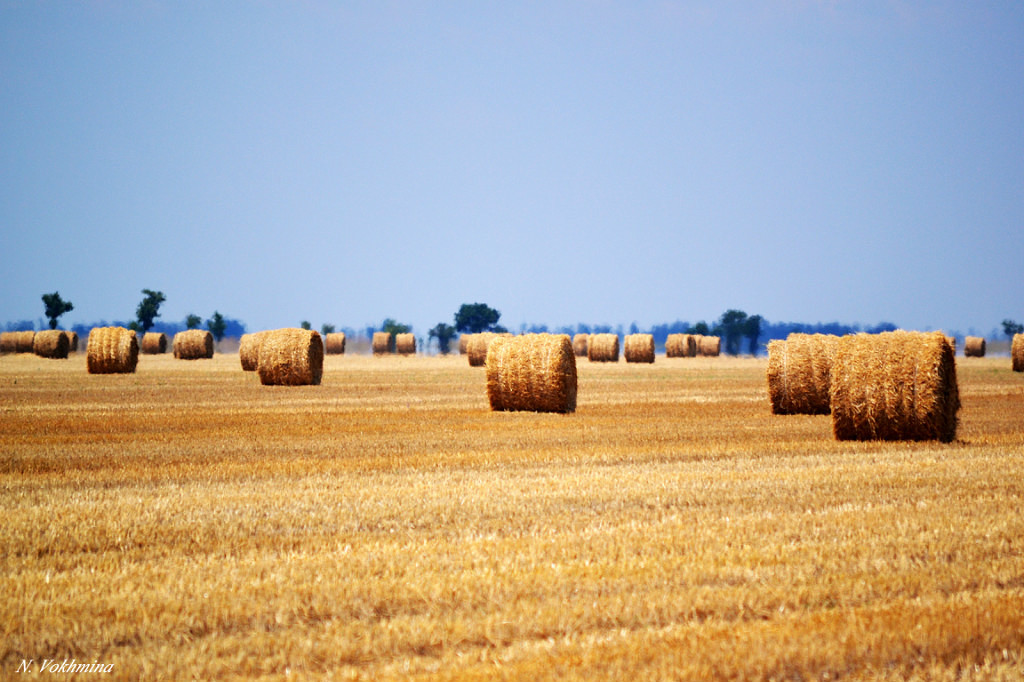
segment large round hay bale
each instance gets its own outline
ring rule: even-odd
[[[239,356],[241,365],[243,371],[255,371],[258,366],[260,344],[267,331],[261,331],[243,334],[239,340]]]
[[[17,349],[17,337],[15,336],[15,332],[0,332],[0,353],[15,353]]]
[[[624,339],[623,350],[623,354],[627,363],[654,363],[655,359],[655,342],[652,334],[637,333],[627,335]]]
[[[137,365],[139,352],[138,340],[135,332],[123,327],[100,327],[91,329],[87,342],[87,371],[92,374],[127,373],[134,373]]]
[[[69,351],[69,344],[67,335],[62,330],[45,330],[39,332],[34,335],[33,346],[33,351],[37,356],[55,359],[67,359]]]
[[[576,408],[577,380],[575,357],[570,338],[565,334],[525,334],[518,336],[496,336],[489,342],[486,359],[487,391],[491,410],[570,413]]]
[[[935,440],[950,442],[955,438],[958,412],[960,405],[954,355],[942,332],[917,332],[895,331],[878,334],[860,334],[844,336],[838,340],[830,376],[830,400],[834,436],[840,440]]]
[[[76,353],[79,349],[79,337],[77,332],[66,330],[65,329],[64,334],[68,337],[69,353]]]
[[[459,335],[458,347],[458,351],[460,355],[465,355],[468,351],[468,344],[470,339],[472,335],[467,333],[463,333]]]
[[[173,356],[178,359],[191,360],[212,358],[214,353],[214,343],[212,333],[207,330],[193,329],[176,333],[172,342]]]
[[[414,333],[399,333],[395,335],[395,349],[398,354],[403,355],[414,355],[416,352],[416,341]]]
[[[344,332],[330,332],[324,338],[325,354],[336,354],[340,355],[345,353],[346,340],[346,336]]]
[[[1024,372],[1024,334],[1015,334],[1012,339],[1011,346],[1012,369],[1016,372]]]
[[[31,331],[16,331],[0,333],[0,352],[7,353],[33,353],[35,332]]]
[[[372,342],[372,351],[374,355],[381,355],[388,354],[393,352],[393,338],[390,332],[381,331],[373,333]]]
[[[771,408],[773,414],[830,414],[830,379],[831,367],[839,337],[834,335],[818,334],[790,333],[786,340],[773,340],[768,343],[768,364],[766,374]]]
[[[964,357],[984,357],[986,349],[986,341],[984,337],[970,336],[966,336],[964,344]]]
[[[709,336],[703,335],[698,337],[697,348],[697,355],[705,357],[719,357],[721,348],[721,340],[719,336]]]
[[[486,358],[489,346],[492,341],[500,335],[494,332],[481,332],[469,335],[469,340],[467,344],[467,350],[468,362],[470,366],[484,366],[486,362]]]
[[[619,356],[619,339],[616,334],[608,333],[600,333],[596,334],[591,334],[588,340],[588,360],[592,362],[618,362]]]
[[[697,352],[697,345],[694,335],[677,333],[678,334],[669,334],[666,339],[666,357],[670,357],[674,358],[681,357],[695,357]]]
[[[143,335],[139,350],[143,354],[164,354],[167,350],[167,337],[166,333],[148,332]]]
[[[323,368],[324,350],[321,335],[315,331],[296,328],[286,328],[263,332],[259,347],[257,370],[262,385],[318,385],[321,381]]]
[[[573,336],[572,342],[574,353],[577,357],[586,357],[587,355],[588,342],[589,334],[585,333],[578,333]]]

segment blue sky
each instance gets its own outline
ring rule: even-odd
[[[989,332],[1004,318],[1024,318],[1024,3],[923,1],[629,2],[570,0],[563,2],[208,2],[0,0],[0,322],[42,317],[41,294],[57,290],[76,305],[63,324],[132,318],[144,287],[165,292],[164,322],[218,311],[255,329],[296,325],[302,320],[358,329],[393,317],[422,334],[470,301],[498,308],[506,325],[650,324],[714,319],[731,307],[775,321],[892,322],[905,328]]]

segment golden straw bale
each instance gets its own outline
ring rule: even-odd
[[[468,362],[470,366],[484,366],[486,362],[486,358],[489,345],[493,339],[500,335],[494,332],[481,332],[479,333],[471,334],[467,346],[467,350]]]
[[[322,338],[319,332],[297,328],[285,328],[264,332],[259,344],[259,355],[257,363],[257,371],[262,385],[318,385],[321,381],[323,368],[324,350]]]
[[[856,334],[839,338],[831,369],[830,401],[834,436],[840,440],[937,440],[950,443],[955,437],[960,404],[954,356],[944,334],[940,332],[917,332],[896,331],[877,334]]]
[[[161,354],[166,353],[167,347],[167,337],[165,333],[147,332],[143,336],[140,346],[140,352],[144,354]]]
[[[77,333],[73,331],[65,330],[64,333],[68,338],[69,350],[69,354],[77,352],[79,349],[79,337]]]
[[[956,338],[953,336],[946,336],[947,341],[951,347],[952,350],[955,356],[956,353]]]
[[[768,343],[768,364],[766,374],[772,414],[830,414],[830,373],[838,339],[836,335],[792,333],[784,340],[773,340]]]
[[[0,332],[0,353],[15,353],[17,350],[17,338],[14,332]]]
[[[719,336],[700,336],[698,343],[697,354],[704,357],[718,357],[720,354],[721,344],[721,340]]]
[[[69,349],[68,337],[62,330],[45,330],[39,332],[34,335],[33,346],[33,351],[37,356],[56,359],[65,359],[68,357]]]
[[[214,353],[213,334],[209,330],[192,329],[176,333],[172,342],[173,354],[174,358],[188,360],[212,358]]]
[[[970,336],[965,337],[964,350],[964,357],[984,357],[986,349],[986,341],[984,337]]]
[[[400,333],[395,335],[395,349],[398,354],[405,355],[414,355],[416,352],[416,341],[414,333]]]
[[[91,329],[87,342],[87,371],[92,374],[125,373],[134,373],[137,365],[139,352],[138,339],[134,331],[121,327],[100,327]]]
[[[586,333],[579,333],[574,335],[572,341],[574,352],[577,357],[587,357],[588,338],[590,336]]]
[[[468,343],[472,335],[467,333],[462,333],[459,337],[458,347],[458,351],[460,355],[465,355],[468,351]]]
[[[654,363],[655,359],[655,342],[652,334],[637,333],[625,336],[623,347],[623,354],[627,363]]]
[[[666,357],[695,357],[697,353],[696,337],[691,334],[679,334],[669,334],[666,339]]]
[[[619,356],[619,339],[616,334],[608,333],[600,333],[596,334],[591,334],[588,339],[588,360],[592,362],[618,362]]]
[[[393,352],[393,335],[389,332],[380,331],[373,334],[372,341],[372,351],[374,355],[381,355],[388,354]]]
[[[257,369],[259,357],[259,348],[263,338],[269,332],[265,331],[248,333],[244,334],[239,338],[239,355],[242,368],[243,371],[254,371]]]
[[[1013,371],[1018,372],[1024,372],[1024,334],[1015,334],[1012,339],[1011,347],[1012,367]]]
[[[346,336],[344,332],[332,332],[327,334],[324,338],[325,354],[345,354]]]
[[[525,334],[520,336],[495,336],[489,343],[486,357],[487,393],[492,410],[570,413],[576,408],[577,383],[575,356],[569,336],[565,334]]]

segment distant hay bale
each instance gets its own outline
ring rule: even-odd
[[[393,352],[393,338],[390,332],[381,331],[373,333],[372,342],[372,351],[374,355],[381,355],[388,354]]]
[[[468,362],[470,366],[481,367],[485,365],[489,344],[500,335],[494,332],[480,332],[469,335],[469,339],[467,343],[467,350]]]
[[[719,357],[721,348],[721,340],[719,336],[699,336],[697,351],[697,355],[705,357]]]
[[[213,334],[209,330],[192,329],[176,333],[172,341],[173,356],[178,359],[191,360],[212,358],[214,353]]]
[[[766,374],[771,408],[773,414],[830,414],[830,372],[839,337],[833,335],[792,333],[784,340],[773,340],[768,343],[768,364]]]
[[[697,347],[695,335],[678,333],[668,335],[666,339],[666,357],[695,357],[697,353]]]
[[[260,345],[264,336],[269,332],[266,331],[261,331],[243,334],[239,340],[239,355],[242,368],[243,371],[255,371],[258,365]]]
[[[0,332],[0,353],[15,353],[17,350],[17,337],[15,336],[15,332]]]
[[[143,336],[140,346],[140,352],[144,354],[164,354],[167,350],[167,337],[165,333],[147,332]]]
[[[68,338],[69,354],[78,352],[79,348],[79,337],[77,332],[65,330],[64,333]]]
[[[462,333],[459,337],[458,347],[458,351],[460,355],[465,355],[468,351],[468,343],[472,335],[467,333]]]
[[[1012,369],[1016,372],[1024,372],[1024,334],[1014,334],[1011,345]]]
[[[572,342],[574,353],[577,357],[587,357],[588,340],[589,334],[585,333],[578,333],[573,336]]]
[[[619,339],[616,334],[608,333],[600,333],[596,334],[591,334],[588,339],[588,360],[592,362],[618,362],[619,356]]]
[[[487,392],[491,409],[497,411],[523,411],[569,413],[576,411],[577,379],[575,356],[569,336],[565,334],[525,334],[520,336],[496,336],[490,340],[486,356]]]
[[[414,355],[416,352],[416,341],[414,333],[400,333],[395,335],[395,351],[401,355]]]
[[[134,373],[138,362],[139,350],[138,340],[134,331],[121,327],[100,327],[91,329],[87,342],[87,371],[91,374]]]
[[[35,331],[14,331],[0,333],[0,352],[7,353],[33,353]]]
[[[859,334],[844,336],[838,340],[831,370],[830,401],[834,436],[839,440],[937,440],[950,443],[955,437],[960,404],[954,355],[946,337],[940,332],[917,332],[896,331],[877,334]]]
[[[965,337],[964,350],[964,357],[984,357],[986,349],[986,341],[984,337],[970,336]]]
[[[346,336],[344,332],[333,332],[327,334],[324,338],[325,354],[345,354]]]
[[[654,363],[655,359],[655,342],[652,334],[637,333],[628,335],[624,338],[623,353],[625,359],[627,363]]]
[[[62,330],[45,330],[39,332],[34,335],[33,346],[33,351],[37,356],[55,359],[67,359],[69,351],[69,344],[67,335]]]
[[[263,332],[259,344],[259,352],[257,370],[262,385],[284,385],[291,386],[320,384],[323,370],[324,348],[321,336],[317,331],[295,328],[285,328]]]

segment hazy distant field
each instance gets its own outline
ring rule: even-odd
[[[1022,679],[1024,658],[1024,374],[1010,372],[1009,358],[958,359],[962,424],[956,443],[842,443],[832,440],[830,417],[770,415],[763,359],[665,359],[649,365],[579,363],[578,412],[570,415],[489,412],[483,368],[469,368],[465,358],[328,356],[320,387],[265,387],[230,354],[199,362],[142,355],[135,375],[89,376],[82,352],[66,361],[0,356],[0,625],[3,629],[0,678],[53,680],[66,675],[37,672],[45,659],[113,665],[103,679],[356,678],[649,680],[654,679]]]

